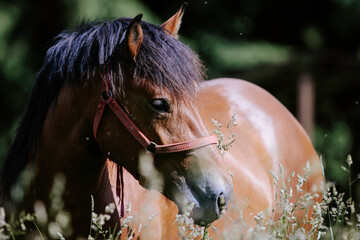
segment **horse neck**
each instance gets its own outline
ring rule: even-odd
[[[102,196],[101,201],[105,204],[111,202],[112,198],[111,189],[108,178],[108,172],[106,166],[106,159],[101,152],[97,144],[92,135],[92,126],[93,116],[92,111],[95,111],[98,99],[93,94],[91,84],[84,89],[76,89],[72,86],[65,83],[60,92],[57,101],[52,104],[49,109],[45,120],[35,157],[36,178],[34,183],[35,197],[46,202],[48,195],[53,183],[53,179],[56,173],[60,172],[64,174],[66,178],[66,189],[64,198],[66,206],[71,212],[74,209],[84,209],[87,213],[89,208],[83,206],[85,202],[90,204],[90,195],[92,195],[97,199],[101,199],[96,196]],[[97,202],[98,206],[104,204]]]

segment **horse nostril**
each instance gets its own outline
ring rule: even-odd
[[[220,193],[217,200],[217,203],[220,215],[224,214],[226,209],[226,201],[225,197],[223,193]]]
[[[220,206],[225,205],[225,198],[222,192],[219,196],[218,201],[218,205]]]

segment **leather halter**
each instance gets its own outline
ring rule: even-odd
[[[112,98],[112,93],[109,87],[110,80],[103,78],[102,85],[102,91],[95,117],[93,125],[93,133],[96,140],[97,138],[97,134],[100,123],[106,106],[108,106],[137,141],[148,151],[154,154],[159,154],[180,152],[203,147],[214,144],[217,144],[217,138],[213,135],[183,142],[169,144],[159,145],[151,141],[145,136],[119,104]]]
[[[95,116],[93,126],[93,133],[96,140],[97,140],[97,134],[99,126],[100,125],[105,108],[108,106],[132,135],[147,151],[152,153],[153,155],[157,154],[170,153],[180,152],[198,148],[206,146],[213,144],[217,144],[217,139],[213,135],[205,137],[178,143],[167,144],[163,145],[158,145],[150,140],[143,134],[132,120],[119,104],[112,98],[112,93],[109,88],[110,82],[109,78],[103,78],[102,85],[102,91],[101,95]],[[121,206],[121,210],[120,217],[124,217],[125,212],[124,207],[124,190],[123,171],[123,167],[117,164],[116,192],[116,194],[119,198]]]

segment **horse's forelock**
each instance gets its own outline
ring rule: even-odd
[[[145,25],[143,28],[145,34],[143,44],[141,47],[134,71],[134,79],[149,79],[154,86],[159,86],[167,88],[169,92],[177,97],[180,97],[195,93],[196,85],[203,81],[205,70],[201,62],[196,54],[186,46],[176,39],[170,36],[160,28],[152,25]]]
[[[130,19],[118,19],[114,21],[97,23],[83,24],[77,30],[64,32],[58,36],[56,44],[50,48],[47,54],[46,62],[53,62],[53,72],[51,76],[57,75],[61,79],[68,79],[74,83],[82,83],[91,79],[95,74],[97,70],[103,71],[103,74],[110,74],[113,85],[120,86],[117,89],[121,90],[123,83],[124,61],[131,61],[122,55],[121,47],[123,38]],[[170,92],[178,97],[184,96],[193,93],[194,89],[193,85],[202,81],[204,77],[204,68],[197,55],[186,46],[176,39],[170,36],[160,27],[148,23],[142,22],[142,26],[144,34],[144,39],[135,63],[125,66],[132,66],[133,76],[135,84],[145,78],[150,80],[153,85],[167,88]]]

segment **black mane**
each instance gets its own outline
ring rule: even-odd
[[[38,73],[35,85],[32,91],[28,105],[18,128],[16,136],[8,152],[0,173],[0,198],[8,195],[12,186],[16,182],[20,172],[24,169],[28,161],[29,148],[36,145],[40,136],[47,112],[52,102],[56,100],[62,85],[67,81],[71,84],[81,86],[92,79],[97,72],[101,74],[111,74],[112,85],[119,86],[120,92],[114,93],[122,96],[123,72],[124,63],[129,62],[122,52],[122,41],[131,19],[118,19],[116,20],[84,24],[72,31],[65,31],[57,36],[54,44],[47,52],[42,69]],[[204,69],[196,54],[180,42],[167,34],[163,28],[148,23],[142,22],[144,38],[136,61],[128,65],[133,74],[135,84],[142,84],[143,78],[157,86],[168,89],[169,92],[178,97],[194,92],[194,85],[203,80]]]

